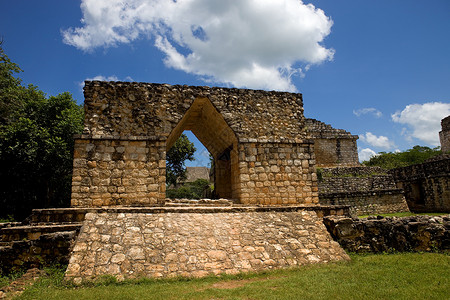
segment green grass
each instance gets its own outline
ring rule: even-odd
[[[325,264],[308,266],[297,269],[272,271],[258,274],[246,274],[237,276],[213,277],[200,279],[138,280],[119,283],[109,279],[97,283],[76,287],[66,284],[61,281],[63,275],[62,271],[57,271],[49,278],[41,279],[25,292],[19,299],[182,299],[447,299],[450,294],[450,256],[442,253],[402,253],[404,254],[362,255],[351,255],[351,262]]]
[[[394,217],[403,217],[412,216],[423,215],[436,216],[449,215],[449,213],[440,212],[426,213],[419,213],[403,212],[400,212],[396,213],[392,213],[380,214],[362,215],[357,217],[360,218],[366,218],[370,216],[375,216]]]

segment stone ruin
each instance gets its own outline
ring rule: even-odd
[[[83,134],[75,139],[74,168],[72,186],[72,207],[129,206],[147,206],[163,204],[165,200],[166,178],[166,153],[184,130],[191,130],[215,158],[215,192],[219,198],[233,199],[236,203],[273,205],[296,204],[318,204],[318,190],[315,169],[314,141],[310,138],[306,129],[301,94],[235,89],[168,85],[160,84],[92,81],[85,84],[85,128]]]
[[[342,129],[335,129],[322,122],[304,117],[302,95],[292,93],[143,83],[87,81],[85,85],[85,127],[83,133],[75,138],[71,208],[35,210],[28,221],[34,227],[24,232],[33,238],[32,247],[20,246],[20,261],[34,260],[31,249],[44,249],[50,240],[64,239],[72,249],[66,278],[77,283],[107,274],[118,278],[187,276],[194,277],[224,273],[229,274],[349,259],[344,250],[331,238],[322,221],[323,216],[350,216],[350,212],[391,212],[408,210],[402,191],[395,186],[392,175],[373,169],[359,167],[356,143],[357,137]],[[214,181],[216,193],[220,200],[191,200],[177,203],[166,201],[166,153],[184,130],[191,130],[214,157]],[[23,230],[18,227],[2,228],[2,241],[11,237],[22,239]],[[45,249],[40,252],[50,257],[69,251],[66,247],[52,252]],[[59,234],[55,226],[70,227],[70,232]],[[8,255],[1,264],[16,261]],[[17,253],[18,246],[7,253]]]
[[[441,145],[442,154],[432,158],[422,164],[413,165],[406,167],[394,169],[390,171],[394,178],[398,187],[404,191],[406,200],[411,211],[418,212],[450,212],[450,116],[441,120],[442,129],[439,133]]]
[[[450,116],[447,116],[447,117],[441,120],[441,126],[442,130],[439,133],[441,148],[441,149],[444,154],[450,152]]]

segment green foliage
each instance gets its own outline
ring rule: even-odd
[[[206,190],[210,189],[210,184],[208,180],[204,179],[197,179],[196,181],[184,184],[180,187],[175,189],[169,189],[166,191],[166,195],[168,198],[175,199],[187,198],[188,199],[199,199],[205,197]]]
[[[83,109],[79,107],[68,92],[47,98],[44,93],[35,86],[31,85],[27,87],[22,86],[20,80],[12,76],[20,70],[15,64],[11,62],[1,48],[0,75],[0,139],[0,177],[3,187],[0,191],[0,217],[12,214],[17,221],[27,216],[32,208],[55,207],[69,206],[70,196],[73,153],[73,134],[82,132],[83,120]]]
[[[403,152],[395,152],[397,153],[389,152],[380,152],[378,155],[371,157],[369,161],[364,161],[363,164],[367,166],[377,166],[381,167],[385,169],[391,169],[395,168],[404,167],[416,164],[420,164],[433,157],[442,154],[442,152],[438,147],[434,148],[430,148],[425,146],[419,146],[417,145],[410,149]]]
[[[170,150],[167,152],[166,159],[166,182],[168,186],[172,185],[175,186],[186,179],[186,172],[185,161],[190,159],[190,161],[194,160],[194,154],[196,150],[193,143],[189,141],[189,140],[185,134],[182,134],[177,140]]]

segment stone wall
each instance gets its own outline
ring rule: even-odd
[[[358,139],[358,136],[350,133],[342,129],[336,129],[329,125],[314,119],[305,119],[305,128],[308,133],[314,140],[314,150],[316,158],[316,162],[318,167],[358,166],[359,164],[356,140]]]
[[[119,205],[140,206],[155,205],[165,200],[165,150],[165,144],[159,141],[144,140],[130,141],[126,140],[77,138],[75,142],[72,185],[72,206],[108,206]]]
[[[393,177],[381,168],[377,167],[339,167],[335,168],[324,168],[318,170],[319,178],[318,186],[319,190],[319,203],[322,205],[349,205],[352,213],[355,215],[364,215],[378,213],[384,213],[405,212],[409,211],[404,195],[402,190],[397,188]]]
[[[307,204],[318,203],[318,196],[317,177],[315,171],[315,162],[312,144],[293,144],[271,143],[244,143],[239,145],[239,166],[241,193],[239,198],[241,202],[245,204],[291,204],[302,203]]]
[[[450,152],[450,116],[447,116],[447,117],[441,120],[441,126],[442,130],[439,133],[441,148],[442,152],[445,153],[446,153]]]
[[[50,233],[41,235],[37,240],[25,240],[13,242],[6,246],[0,246],[0,273],[7,274],[11,272],[16,272],[20,270],[26,270],[30,268],[48,266],[57,263],[63,265],[68,263],[73,244],[77,235],[77,231],[65,231],[67,232]]]
[[[425,163],[402,168],[394,169],[390,171],[394,178],[398,187],[404,189],[406,200],[411,210],[417,212],[450,212],[450,157],[444,155],[437,160],[433,160]]]
[[[319,203],[322,205],[348,205],[352,214],[357,216],[361,215],[380,214],[402,212],[410,212],[401,189],[396,190],[378,191],[371,191],[365,192],[361,191],[357,192],[333,193],[329,193],[319,194]]]
[[[363,219],[355,219],[330,216],[324,218],[324,223],[333,237],[346,251],[355,252],[376,252],[374,253],[397,251],[450,251],[450,216],[416,216],[399,218],[395,217],[390,218],[374,217]]]
[[[155,213],[88,213],[74,248],[65,277],[77,283],[107,274],[115,276],[119,279],[142,277],[171,277],[175,276],[198,277],[210,275],[224,274],[298,266],[306,264],[349,259],[347,255],[330,236],[322,222],[313,211],[297,210],[292,209],[288,211],[245,209],[247,210],[217,208],[211,213],[190,208],[176,213],[165,212]]]
[[[172,131],[179,123],[197,99],[208,99],[236,136],[238,140],[251,138],[260,139],[296,139],[304,137],[304,126],[302,94],[293,93],[227,88],[190,86],[129,82],[112,82],[86,81],[84,89],[85,101],[85,128],[84,133],[93,137],[104,137],[159,136],[168,138]],[[198,112],[203,109],[200,104]]]

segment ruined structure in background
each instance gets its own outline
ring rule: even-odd
[[[305,121],[305,127],[307,132],[314,139],[314,150],[317,167],[352,167],[359,166],[358,154],[356,141],[359,137],[341,129],[336,129],[329,125],[317,120],[307,118]]]
[[[187,183],[192,182],[193,182],[199,179],[204,179],[210,181],[210,168],[206,167],[186,167],[186,179],[183,181]]]
[[[439,133],[440,141],[441,145],[441,149],[444,154],[450,152],[450,116],[447,116],[447,117],[441,120],[441,126],[442,130]]]
[[[319,203],[312,139],[308,139],[304,126],[302,94],[235,89],[185,86],[143,83],[107,82],[92,81],[85,84],[85,129],[82,135],[76,138],[75,145],[72,198],[72,207],[86,206],[91,207],[120,205],[131,206],[149,206],[163,203],[165,199],[165,154],[184,130],[191,130],[215,158],[215,191],[218,197],[232,199],[243,204],[266,204],[270,205]]]
[[[318,170],[319,202],[322,205],[349,205],[352,215],[365,215],[404,212],[410,212],[404,196],[403,190],[397,187],[392,175],[385,170],[379,167],[363,167],[347,167],[325,168]]]
[[[416,212],[450,212],[450,153],[447,152],[450,151],[450,116],[448,116],[441,121],[442,130],[439,133],[441,143],[441,147],[443,154],[432,158],[424,163],[401,168],[394,169],[390,171],[394,178],[398,187],[404,190],[405,196],[410,210]]]

